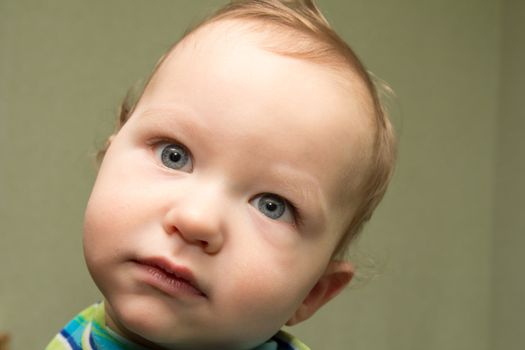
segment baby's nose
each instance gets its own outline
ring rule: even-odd
[[[188,244],[199,245],[207,254],[214,254],[221,250],[224,240],[223,223],[224,219],[221,210],[223,207],[221,203],[221,197],[218,193],[214,193],[210,191],[199,191],[199,193],[194,193],[189,197],[179,200],[166,215],[164,222],[164,226],[167,233],[180,235]]]

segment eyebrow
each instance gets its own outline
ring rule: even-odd
[[[170,108],[147,109],[139,114],[138,122],[142,125],[146,125],[155,128],[162,128],[167,133],[172,133],[171,130],[184,130],[184,134],[191,138],[198,138],[198,130],[206,127],[203,123],[199,123],[198,119],[191,116],[195,113],[189,109],[177,108],[170,106]]]

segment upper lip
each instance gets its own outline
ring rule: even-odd
[[[203,290],[194,276],[192,272],[189,268],[176,264],[168,259],[163,257],[152,257],[148,258],[140,259],[134,261],[140,264],[155,267],[164,271],[169,274],[173,275],[178,278],[182,279],[188,283],[193,287],[199,291],[205,296],[207,295]]]

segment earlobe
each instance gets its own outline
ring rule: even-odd
[[[349,262],[341,261],[331,261],[328,265],[324,273],[309,293],[293,316],[285,325],[291,326],[299,323],[311,317],[318,309],[341,292],[348,284],[352,279],[354,271],[353,267]]]

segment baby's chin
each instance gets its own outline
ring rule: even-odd
[[[106,315],[106,324],[114,331],[125,338],[150,349],[180,349],[191,350],[220,349],[237,350],[254,348],[271,338],[278,330],[262,329],[256,326],[249,329],[241,325],[234,327],[224,327],[225,324],[215,324],[215,327],[183,324],[179,327],[168,317],[163,318],[160,312],[156,312],[150,303],[141,303],[136,297],[130,298],[119,296],[118,302],[112,304],[106,299],[105,303]]]

